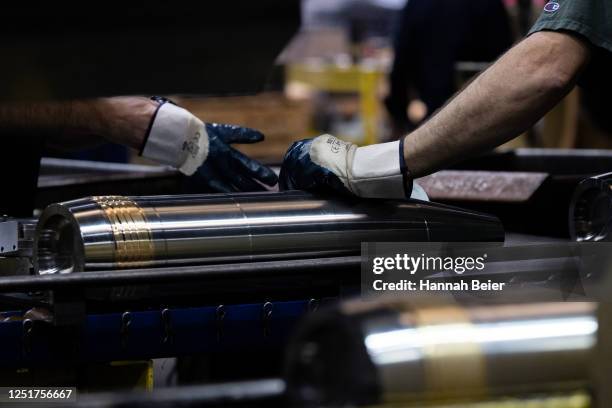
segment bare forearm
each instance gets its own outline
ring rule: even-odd
[[[404,154],[408,168],[414,177],[426,175],[454,162],[504,143],[527,129],[563,98],[574,86],[575,79],[589,59],[589,49],[583,42],[568,35],[544,31],[531,36],[513,48],[496,63],[477,78],[424,125],[406,137],[404,148]]]
[[[121,144],[134,148],[139,148],[143,142],[147,127],[158,103],[142,97],[118,97],[58,102],[47,102],[4,104],[0,104],[0,135],[11,137],[22,135],[37,134],[44,135],[49,143],[57,147],[70,148],[77,148],[104,140],[115,143]]]
[[[69,102],[43,102],[21,103],[3,103],[0,107],[0,129],[3,131],[9,131],[25,132],[38,131],[48,133],[58,133],[63,131],[64,129],[78,125],[76,122],[80,116],[73,116],[73,110],[81,110],[84,116],[89,116],[85,113],[89,110],[86,103],[78,103],[79,107],[76,107],[77,103],[71,101]]]

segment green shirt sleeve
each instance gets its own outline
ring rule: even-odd
[[[612,0],[554,0],[547,3],[540,17],[530,31],[529,35],[535,32],[548,30],[553,31],[568,31],[576,33],[584,37],[595,46],[606,50],[612,53]]]

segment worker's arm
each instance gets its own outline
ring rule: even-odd
[[[264,140],[264,135],[255,130],[237,126],[209,123],[205,123],[186,110],[164,100],[153,100],[142,97],[116,97],[76,101],[9,104],[0,105],[0,137],[22,137],[31,134],[42,134],[50,146],[78,148],[91,145],[103,140],[127,146],[139,150],[142,156],[163,164],[173,166],[213,190],[222,192],[267,190],[263,185],[274,186],[278,179],[272,170],[231,147],[232,143],[255,143]]]
[[[590,53],[589,44],[569,34],[553,32],[540,32],[532,35],[517,45],[476,79],[419,129],[397,142],[361,147],[341,141],[329,135],[295,143],[287,153],[281,173],[281,186],[290,189],[324,190],[352,194],[362,197],[381,198],[420,197],[420,193],[409,180],[428,174],[456,161],[506,142],[531,126],[570,91],[581,71],[588,63]]]
[[[570,34],[544,31],[531,35],[513,48],[487,70],[479,76],[424,125],[407,136],[404,145],[404,155],[408,169],[413,177],[423,176],[459,160],[502,144],[524,132],[560,101],[573,87],[579,74],[589,60],[590,52],[588,43]]]
[[[75,150],[107,141],[138,149],[142,146],[151,118],[157,107],[158,103],[148,98],[142,97],[117,97],[85,100],[54,102],[0,103],[0,135],[11,137],[32,134],[39,134],[44,135],[48,145],[63,150]]]

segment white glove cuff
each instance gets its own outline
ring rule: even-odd
[[[154,116],[150,130],[142,152],[142,156],[163,164],[169,165],[179,169],[183,173],[189,175],[193,174],[207,158],[209,149],[209,139],[203,122],[186,110],[171,103],[162,103]]]
[[[400,158],[400,141],[373,145],[357,148],[354,153],[349,174],[349,181],[351,189],[355,194],[362,197],[379,198],[406,198],[406,194],[405,190]]]
[[[427,201],[428,197],[423,189],[411,181],[403,159],[403,142],[399,141],[362,147],[341,140],[331,135],[323,135],[313,140],[309,153],[312,162],[330,171],[338,177],[349,191],[357,196],[367,198],[392,198],[401,199],[412,198]]]
[[[349,179],[350,188],[357,196],[373,198],[393,198],[400,199],[411,198],[426,201],[430,200],[422,187],[415,182],[406,179],[409,175],[404,163],[403,152],[403,143],[398,141],[388,143],[372,145],[358,148],[354,150]],[[412,189],[407,193],[406,188]]]

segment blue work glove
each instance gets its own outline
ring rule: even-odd
[[[265,185],[271,187],[276,185],[278,181],[276,174],[271,169],[252,159],[229,145],[235,143],[256,143],[264,140],[264,136],[261,132],[248,128],[231,125],[211,123],[206,123],[205,127],[209,138],[209,148],[208,157],[196,171],[193,176],[199,179],[213,189],[220,192],[247,191],[266,191]]]
[[[264,135],[256,130],[231,125],[204,123],[188,111],[162,98],[157,98],[160,104],[152,119],[147,138],[141,153],[145,157],[175,167],[188,176],[192,176],[215,191],[223,192],[248,191],[265,191],[264,185],[272,187],[277,184],[277,176],[271,169],[248,157],[230,146],[234,143],[256,143],[264,140]]]
[[[390,199],[413,198],[428,201],[427,193],[417,184],[412,181],[405,166],[403,154],[403,143],[399,141],[362,147],[341,140],[331,135],[323,135],[316,138],[299,141],[293,144],[285,155],[280,175],[280,189],[285,190],[306,190],[315,192],[332,193],[369,198],[385,198]]]

